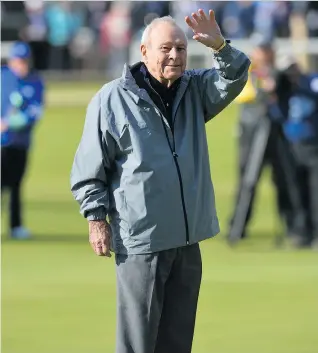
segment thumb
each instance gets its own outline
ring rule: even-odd
[[[102,246],[102,254],[105,256],[110,258],[111,256],[109,244],[103,243]]]
[[[106,257],[111,257],[110,246],[110,236],[108,235],[106,235],[106,237],[104,241],[102,246],[103,252]]]
[[[208,35],[201,33],[197,33],[193,35],[193,39],[197,41],[202,43],[208,39]]]

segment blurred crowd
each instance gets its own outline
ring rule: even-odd
[[[290,33],[289,19],[292,13],[299,13],[304,17],[307,24],[308,33],[309,37],[318,37],[318,2],[304,1],[205,1],[122,1],[118,2],[102,1],[56,1],[29,0],[25,1],[15,1],[1,2],[2,18],[2,26],[1,31],[2,41],[12,41],[20,39],[29,42],[33,53],[35,69],[67,70],[71,68],[90,68],[105,69],[110,66],[116,72],[116,66],[122,67],[122,63],[128,59],[128,46],[131,41],[140,37],[143,28],[155,17],[170,15],[177,19],[180,24],[184,24],[184,17],[199,8],[206,10],[211,8],[215,11],[217,20],[225,36],[230,39],[250,38],[258,33],[266,34],[267,39],[275,37],[288,37]]]

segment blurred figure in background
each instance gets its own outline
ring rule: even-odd
[[[222,28],[227,37],[233,39],[237,39],[246,38],[250,36],[254,29],[254,19],[255,11],[257,3],[250,1],[229,1],[222,4],[222,11],[220,11],[222,15]]]
[[[109,11],[105,14],[101,24],[100,32],[101,46],[103,47],[106,58],[106,74],[108,79],[113,79],[121,74],[123,65],[128,61],[128,50],[131,34],[130,29],[131,21],[130,10],[131,6],[130,2],[124,1],[119,2],[112,2]]]
[[[256,1],[255,4],[255,12],[253,16],[254,26],[254,34],[260,34],[266,38],[269,42],[278,34],[285,37],[289,35],[289,31],[288,20],[290,9],[288,2],[284,1]]]
[[[10,192],[10,225],[11,237],[19,239],[29,238],[30,234],[29,231],[23,227],[21,197],[21,186],[27,165],[29,149],[31,144],[31,138],[34,126],[42,115],[43,107],[43,92],[44,88],[42,80],[36,72],[31,71],[31,55],[30,48],[25,42],[16,42],[12,47],[7,66],[2,67],[1,72],[1,182],[1,190],[8,188]]]
[[[305,228],[300,237],[295,238],[294,241],[300,246],[307,246],[311,244],[318,249],[318,74],[305,75],[302,71],[294,58],[283,56],[278,62],[278,66],[282,69],[282,74],[277,86],[277,93],[280,109],[285,117],[284,128],[284,133],[291,145],[294,156],[296,160],[296,168],[298,184],[301,190],[302,201],[302,205],[305,211],[306,219]]]
[[[277,203],[279,214],[286,227],[286,233],[290,235],[298,234],[302,229],[302,213],[301,209],[300,196],[295,193],[291,194],[292,189],[297,189],[296,180],[294,165],[290,151],[289,152],[287,142],[283,137],[281,122],[281,115],[277,116],[277,107],[273,97],[276,87],[276,81],[278,73],[274,67],[274,51],[269,41],[265,38],[260,38],[258,44],[251,55],[252,66],[250,71],[249,80],[242,93],[238,96],[236,100],[240,105],[239,136],[239,185],[235,207],[233,215],[230,221],[230,229],[235,228],[234,219],[236,219],[238,210],[243,206],[240,204],[245,188],[245,184],[243,178],[246,171],[249,166],[250,158],[255,147],[254,142],[263,127],[262,121],[267,118],[271,121],[269,134],[267,139],[267,143],[257,178],[252,186],[251,197],[246,217],[242,221],[245,225],[241,238],[246,237],[246,228],[251,217],[256,189],[257,184],[263,168],[266,164],[270,164],[272,168],[272,179],[276,189]],[[291,177],[287,180],[286,175]]]
[[[74,3],[66,1],[57,1],[49,3],[46,8],[45,16],[47,24],[48,34],[48,41],[50,45],[49,62],[49,68],[55,70],[68,70],[72,67],[71,63],[70,44],[73,39],[82,25],[83,19],[81,12],[76,10],[76,2]]]
[[[140,41],[145,26],[155,18],[170,15],[170,11],[171,3],[170,1],[134,1],[133,5],[131,9],[131,28],[132,36],[136,36]]]
[[[23,3],[25,4],[25,9],[29,22],[26,28],[25,32],[27,40],[31,48],[32,53],[33,65],[34,69],[39,70],[46,70],[48,63],[48,54],[47,56],[48,49],[48,45],[46,36],[47,34],[47,25],[45,19],[44,0],[27,0]]]

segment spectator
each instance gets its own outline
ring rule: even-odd
[[[21,187],[26,168],[27,168],[28,156],[32,138],[32,133],[37,122],[42,115],[43,107],[43,93],[44,89],[42,81],[38,74],[30,69],[30,64],[31,52],[29,47],[26,43],[18,42],[13,45],[10,55],[8,66],[2,67],[1,74],[1,166],[1,190],[8,188],[10,192],[10,234],[13,238],[20,239],[28,238],[30,235],[29,231],[23,227],[21,194]]]
[[[239,38],[245,38],[249,36],[252,32],[254,28],[253,20],[255,12],[255,3],[251,1],[229,1],[224,4],[222,10],[221,22],[222,28],[226,36],[231,39]]]
[[[294,240],[298,246],[307,246],[311,244],[318,249],[318,146],[318,74],[313,74],[307,75],[302,72],[295,59],[284,56],[277,62],[279,66],[284,73],[284,84],[281,84],[278,96],[280,105],[286,119],[284,126],[285,135],[291,144],[296,161],[296,166],[298,179],[298,183],[301,189],[303,207],[306,213],[306,228],[303,232],[302,237],[298,237]]]
[[[34,69],[39,70],[43,70],[47,69],[48,61],[48,56],[47,31],[47,27],[45,19],[44,4],[42,0],[35,1],[31,0],[26,0],[25,5],[26,13],[29,20],[29,23],[26,29],[26,37],[28,41],[31,48],[32,53],[33,63]]]
[[[106,55],[106,69],[107,77],[111,79],[119,75],[125,62],[128,60],[128,48],[130,40],[130,6],[131,6],[130,2],[112,2],[110,9],[105,15],[102,22],[100,35],[101,45],[105,55]]]
[[[49,64],[50,69],[62,70],[60,69],[68,70],[71,66],[71,58],[69,45],[82,24],[83,19],[78,11],[72,11],[72,3],[68,1],[61,1],[59,2],[54,2],[49,4],[46,10],[46,18],[48,29],[48,40],[50,45]]]

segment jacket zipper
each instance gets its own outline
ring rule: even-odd
[[[175,150],[175,141],[174,130],[174,126],[175,118],[174,120],[172,116],[171,118],[172,124],[171,128],[173,140],[173,146],[171,146],[171,145],[167,131],[167,129],[166,125],[163,120],[164,119],[161,119],[164,129],[167,141],[173,157],[177,172],[179,181],[182,205],[184,217],[186,232],[186,243],[188,246],[189,242],[189,229],[187,213],[185,205],[184,193],[183,184],[180,168],[178,161],[178,155]],[[152,90],[159,98],[166,114],[167,115],[169,114],[168,113],[164,103],[159,95],[152,87],[150,83],[149,85]]]

